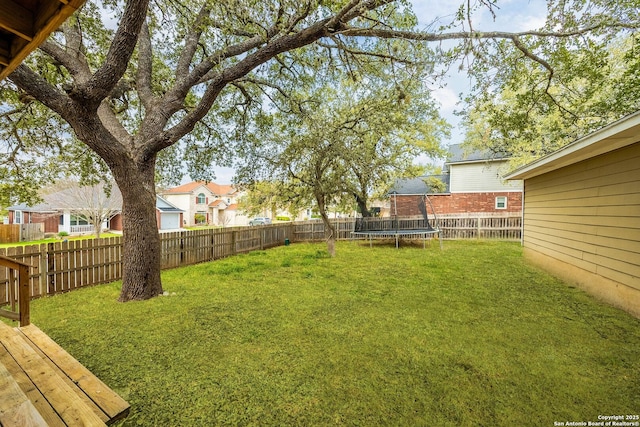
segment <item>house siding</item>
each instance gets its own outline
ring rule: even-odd
[[[44,223],[44,233],[57,233],[60,219],[60,213],[54,214],[44,214],[32,213],[30,216],[30,223]]]
[[[45,233],[58,233],[58,229],[59,219],[60,213],[42,213],[36,212],[22,211],[22,217],[21,224],[39,223],[43,223],[43,228]],[[8,219],[9,218],[8,224],[14,224],[15,218],[15,211],[9,211]]]
[[[524,222],[524,243],[526,256],[565,279],[577,283],[611,303],[640,317],[640,141],[630,146],[597,156],[551,172],[527,179],[525,183]]]
[[[161,196],[177,207],[185,212],[183,219],[184,225],[190,226],[194,225],[194,220],[196,209],[196,202],[195,198],[199,192],[203,192],[209,197],[210,195],[208,191],[200,191],[205,187],[201,187],[196,190],[196,195],[192,196],[191,194],[176,194],[166,193]]]
[[[502,161],[488,161],[486,162],[480,162],[464,164],[453,164],[449,165],[450,171],[450,193],[465,192],[465,193],[474,192],[500,192],[517,191],[522,189],[522,184],[520,181],[512,182],[505,182],[502,177],[505,172],[506,162]]]

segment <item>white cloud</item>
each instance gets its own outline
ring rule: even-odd
[[[434,88],[431,93],[433,98],[438,101],[441,107],[441,113],[452,113],[454,110],[459,99],[458,95],[449,87]]]

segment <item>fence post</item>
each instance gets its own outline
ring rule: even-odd
[[[47,245],[42,243],[39,247],[39,262],[38,266],[40,274],[39,279],[38,288],[39,286],[39,296],[43,296],[46,295],[47,284],[48,272],[47,265],[48,267],[47,258]]]
[[[47,250],[46,254],[47,264],[47,294],[51,294],[55,293],[55,275],[54,277],[55,264],[53,252],[54,252],[54,243],[47,243]]]
[[[211,248],[210,253],[210,260],[214,260],[215,258],[215,236],[214,229],[209,229],[208,231],[210,244]]]
[[[30,302],[31,294],[30,296],[29,275],[29,267],[21,263],[18,267],[19,273],[19,304],[20,318],[19,322],[21,327],[26,326],[30,324]]]
[[[183,265],[184,263],[185,258],[184,241],[184,231],[180,231],[179,234],[179,246],[180,250],[179,257],[179,265]]]
[[[236,239],[237,231],[233,230],[235,231],[232,231],[231,240],[232,249],[231,247],[232,252],[232,255],[234,255],[237,253],[236,248]]]
[[[477,221],[477,231],[476,229],[477,235],[477,239],[480,239],[480,232],[481,228],[480,225],[481,217],[479,216],[476,217]]]

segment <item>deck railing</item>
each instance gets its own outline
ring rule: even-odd
[[[6,283],[9,303],[7,308],[0,308],[0,316],[18,321],[21,327],[29,325],[30,321],[30,298],[31,298],[29,286],[29,265],[12,259],[0,256],[0,268],[6,270],[6,276],[8,279]]]

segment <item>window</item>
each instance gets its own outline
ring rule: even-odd
[[[205,204],[206,202],[206,197],[203,192],[197,195],[196,202],[198,204]]]
[[[89,225],[87,219],[81,216],[77,215],[71,215],[70,220],[70,225],[72,226]]]
[[[16,210],[14,216],[14,223],[17,224],[22,224],[22,212],[18,210]]]
[[[507,209],[507,197],[505,196],[497,196],[495,200],[495,208],[498,209]]]

